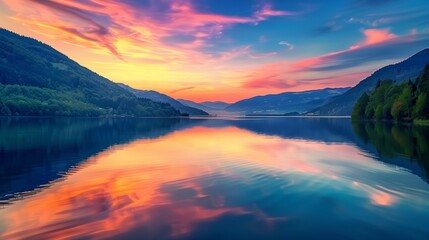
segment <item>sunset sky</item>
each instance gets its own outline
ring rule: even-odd
[[[302,1],[270,0],[45,0],[0,0],[0,27],[40,40],[54,47],[82,65],[116,82],[123,82],[135,88],[156,90],[176,98],[183,98],[196,101],[219,100],[230,102],[253,96],[288,91],[296,91],[334,87],[352,86],[382,66],[400,61],[429,46],[429,0],[358,0],[326,1],[306,0]]]

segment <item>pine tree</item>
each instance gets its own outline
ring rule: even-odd
[[[417,79],[416,84],[416,94],[417,98],[415,106],[413,110],[413,117],[417,119],[429,119],[429,101],[428,97],[429,93],[429,65],[426,65],[426,66],[421,76]]]
[[[352,114],[352,119],[360,119],[364,118],[365,114],[365,110],[369,101],[369,95],[366,93],[364,93],[358,100],[353,109]]]
[[[427,116],[428,108],[427,110],[428,104],[428,102],[427,93],[420,93],[417,98],[415,106],[413,110],[413,118],[418,119],[428,118],[429,116]]]

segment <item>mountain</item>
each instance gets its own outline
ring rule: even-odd
[[[282,114],[292,112],[304,113],[324,103],[327,99],[341,94],[350,89],[348,88],[328,88],[324,89],[299,92],[286,92],[278,94],[273,94],[262,96],[258,96],[242,100],[228,106],[225,110],[232,112],[238,112],[248,114]]]
[[[189,100],[181,99],[177,99],[180,103],[186,106],[187,106],[203,110],[211,114],[215,114],[218,110],[210,107],[208,107],[199,103],[194,102]]]
[[[392,80],[396,83],[400,83],[409,79],[413,80],[417,78],[426,64],[429,64],[429,48],[428,48],[399,63],[386,66],[378,70],[368,77],[360,82],[348,91],[341,95],[331,99],[324,104],[310,111],[310,114],[317,115],[342,115],[347,116],[351,114],[354,104],[363,93],[373,90],[377,84],[378,81],[383,80]]]
[[[200,109],[183,105],[183,104],[167,95],[151,90],[138,90],[130,87],[130,86],[120,83],[118,83],[119,86],[135,95],[136,97],[140,98],[149,99],[156,102],[165,103],[169,104],[173,107],[180,111],[181,113],[185,113],[191,115],[208,115],[208,113]]]
[[[221,110],[223,110],[231,104],[220,101],[204,101],[206,102],[201,102],[200,104],[207,107],[214,109]]]
[[[199,103],[192,101],[184,99],[176,99],[182,104],[191,107],[201,109],[211,114],[215,114],[224,113],[225,111],[224,112],[225,107],[230,105],[230,104],[223,102],[219,101],[213,102],[208,102]]]
[[[140,116],[178,116],[179,112],[167,104],[159,103],[145,99],[139,99],[113,82],[83,67],[55,49],[37,40],[22,36],[0,28],[0,115],[50,115],[83,116],[117,115]]]
[[[396,84],[389,80],[382,81],[378,83],[374,90],[369,93],[364,93],[357,101],[352,112],[352,119],[390,120],[393,119],[397,121],[408,121],[422,119],[429,119],[429,102],[427,97],[429,94],[429,65],[426,66],[421,76],[417,78],[416,82],[407,81],[400,84]]]

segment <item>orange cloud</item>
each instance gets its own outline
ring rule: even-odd
[[[379,191],[375,191],[375,192],[371,194],[371,200],[372,200],[374,204],[384,206],[389,206],[393,204],[394,204],[395,200],[394,196],[391,194],[384,192]]]
[[[363,46],[380,43],[393,39],[397,37],[395,34],[390,33],[389,29],[366,29],[362,31],[365,36],[365,40],[359,44],[350,47],[351,49],[355,49]]]
[[[365,31],[364,29],[364,34],[366,37],[364,44],[373,44],[382,42],[397,37],[395,34],[389,33],[391,32],[387,29],[366,29]]]
[[[247,60],[257,60],[277,55],[273,52],[264,54],[253,53],[250,45],[239,46],[225,50],[211,50],[213,38],[221,38],[225,30],[239,24],[248,24],[253,25],[272,17],[294,15],[292,12],[274,10],[270,5],[264,5],[248,17],[222,15],[198,11],[189,0],[153,1],[145,8],[131,6],[122,1],[106,0],[77,1],[57,0],[4,0],[5,5],[15,14],[8,19],[25,26],[26,35],[37,34],[37,38],[47,42],[91,69],[116,82],[123,82],[138,89],[152,89],[164,92],[172,92],[175,97],[185,97],[197,100],[197,95],[215,98],[214,93],[216,88],[217,95],[231,88],[225,75],[230,75],[231,71],[247,64]],[[189,92],[174,91],[179,86],[190,86],[196,87]],[[237,100],[243,93],[228,96]],[[245,59],[239,63],[233,62],[240,58]],[[187,40],[176,41],[182,37]]]
[[[52,37],[57,39],[87,46],[96,44],[100,47],[104,48],[117,57],[127,59],[139,58],[120,43],[125,43],[139,49],[139,52],[147,52],[146,58],[156,58],[160,56],[167,63],[173,63],[177,61],[198,62],[194,59],[206,59],[211,56],[196,50],[205,45],[207,39],[220,35],[226,27],[235,24],[256,23],[265,20],[269,17],[291,15],[289,12],[272,10],[270,6],[266,5],[252,17],[236,17],[198,12],[190,1],[174,0],[168,2],[168,8],[158,11],[142,8],[136,9],[129,5],[117,1],[107,0],[109,1],[93,0],[89,2],[58,0],[48,0],[44,1],[36,0],[27,1],[21,0],[5,0],[6,5],[17,14],[13,19],[29,26],[35,31],[46,32]],[[163,38],[172,37],[179,34],[186,34],[195,38],[185,44],[164,43]],[[216,59],[214,55],[212,60]]]
[[[352,46],[343,50],[318,56],[292,60],[281,51],[273,49],[255,53],[253,45],[247,43],[243,46],[230,44],[231,39],[224,35],[224,31],[241,24],[255,25],[270,18],[296,15],[302,13],[276,10],[269,4],[264,4],[248,16],[229,16],[199,11],[190,0],[169,0],[153,1],[146,7],[133,7],[124,1],[110,0],[93,0],[79,1],[57,0],[3,0],[12,16],[3,16],[8,22],[4,25],[24,35],[34,36],[60,50],[83,65],[116,82],[123,82],[138,89],[151,89],[163,92],[172,92],[173,96],[199,101],[210,100],[224,100],[232,102],[256,95],[285,91],[307,90],[323,87],[349,86],[362,79],[357,78],[348,83],[340,79],[350,79],[353,73],[368,72],[368,64],[366,70],[355,66],[367,64],[368,59],[385,60],[393,57],[373,50],[382,49],[386,46],[412,41],[408,37],[420,38],[416,33],[409,36],[397,36],[385,29],[368,29],[363,31],[363,39]],[[175,91],[179,86],[193,86],[192,91]],[[281,41],[275,44],[285,45],[290,51],[294,47],[287,42]],[[345,68],[354,68],[352,73],[345,73]],[[225,46],[213,45],[215,39]],[[289,61],[277,61],[282,56]],[[261,43],[268,40],[263,36]],[[371,66],[372,71],[376,66]],[[398,51],[388,51],[394,53]]]

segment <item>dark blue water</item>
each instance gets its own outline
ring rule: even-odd
[[[0,239],[316,239],[429,239],[429,187],[428,183],[429,161],[429,129],[425,127],[367,123],[352,123],[346,118],[284,118],[152,119],[79,119],[57,118],[2,118],[0,122]]]

